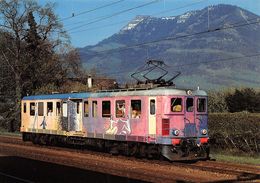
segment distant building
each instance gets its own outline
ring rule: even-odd
[[[93,77],[93,78],[89,76],[88,78],[68,78],[68,81],[71,82],[77,82],[86,85],[86,89],[97,90],[101,90],[114,89],[118,88],[118,87],[117,83],[115,79],[100,77]]]

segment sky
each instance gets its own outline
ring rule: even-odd
[[[70,37],[72,45],[75,47],[83,47],[96,44],[106,38],[118,32],[134,18],[139,15],[146,15],[158,17],[174,16],[183,14],[188,11],[202,9],[210,5],[223,4],[228,4],[235,5],[250,11],[260,16],[260,0],[50,0],[38,0],[41,5],[51,2],[55,2],[55,12],[63,24],[65,29]]]

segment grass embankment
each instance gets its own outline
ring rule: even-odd
[[[19,132],[8,132],[7,130],[0,127],[0,135],[4,135],[15,136],[21,136],[21,133]]]
[[[233,155],[227,152],[228,153],[220,152],[212,152],[210,155],[210,156],[212,159],[216,159],[216,161],[220,161],[234,163],[244,164],[248,164],[259,165],[260,167],[260,156],[252,157],[244,155]]]

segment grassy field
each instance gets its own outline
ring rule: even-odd
[[[210,156],[212,159],[216,159],[216,161],[220,161],[233,163],[246,164],[251,164],[260,165],[260,155],[255,157],[252,157],[244,155],[245,156],[241,155],[242,156],[227,154],[229,153],[216,152],[218,153],[211,153]]]

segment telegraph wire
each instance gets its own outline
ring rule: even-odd
[[[254,53],[256,54],[248,55],[240,56],[236,57],[232,57],[228,58],[215,60],[211,61],[205,61],[193,63],[179,65],[173,66],[176,67],[183,67],[192,65],[201,64],[201,63],[206,64],[211,63],[224,62],[237,59],[249,58],[254,57],[260,56],[260,53]],[[243,60],[238,61],[240,62]]]
[[[208,1],[206,0],[202,0],[194,3],[192,3],[176,8],[170,9],[156,13],[152,14],[152,16],[158,15],[170,12],[185,8],[199,4],[205,1]]]
[[[211,61],[205,61],[197,62],[186,64],[185,64],[170,66],[167,67],[184,67],[193,65],[202,64],[202,63],[205,64],[216,63],[221,62],[225,62],[232,61],[236,59],[240,59],[247,58],[257,57],[260,56],[260,53],[256,53],[254,54],[241,56],[225,58],[226,59],[219,59]],[[121,71],[117,72],[103,73],[101,73],[105,75],[109,75],[118,74],[126,73],[129,71]],[[246,60],[238,60],[235,62],[243,62]],[[259,61],[260,61],[260,60],[256,60]],[[249,62],[251,62],[250,60]]]
[[[103,6],[96,7],[96,8],[84,11],[77,14],[72,14],[74,15],[64,18],[63,18],[58,21],[65,21],[72,18],[85,14],[101,9],[111,6],[112,6],[114,5],[122,2],[126,0],[119,0],[117,1],[103,5]]]
[[[199,1],[195,3],[188,4],[184,6],[179,7],[171,9],[170,9],[156,13],[150,15],[150,16],[154,16],[166,13],[171,12],[185,8],[201,3],[207,0],[202,0],[200,1]],[[113,25],[117,25],[125,22],[126,23],[127,23],[131,20],[127,20],[123,21],[117,22],[113,24],[104,25],[103,28],[106,27],[112,26]],[[99,29],[101,26],[97,28],[92,28],[81,30],[76,31],[72,32],[69,33],[72,34],[86,31],[90,30]],[[83,23],[81,22],[83,21],[79,22],[74,23],[74,24]]]
[[[114,13],[106,16],[104,16],[93,21],[83,24],[79,26],[74,27],[66,31],[69,31],[77,29],[91,24],[105,20],[113,17],[124,13],[129,11],[133,11],[132,10],[144,7],[158,2],[162,0],[154,0],[148,3],[143,4],[130,8]]]
[[[203,34],[216,32],[224,30],[237,28],[246,26],[260,23],[260,20],[252,22],[237,25],[229,26],[224,26],[212,29],[211,29],[204,31],[198,32],[191,34],[189,34],[181,36],[169,37],[152,41],[140,43],[138,44],[127,46],[117,48],[109,49],[93,53],[93,55],[97,55],[105,53],[107,53],[115,51],[122,51],[137,47],[149,45],[165,41],[169,41],[179,39],[191,37],[201,35]]]
[[[100,29],[106,27],[110,27],[116,25],[121,24],[126,22],[126,20],[118,22],[117,22],[110,24],[108,24],[101,26],[94,27],[82,30],[71,32],[69,33],[72,34],[81,32],[85,32],[86,31]],[[130,21],[129,19],[128,21]]]
[[[229,26],[232,25],[230,26],[234,26],[238,24],[242,23],[246,21],[248,23],[249,23],[254,20],[258,20],[259,19],[260,21],[260,17],[256,17],[251,19],[245,20],[246,19],[238,21],[234,23],[230,23]],[[223,20],[221,24],[224,24],[223,27],[225,27],[225,26],[224,21],[227,21],[225,20]]]
[[[242,22],[247,21],[245,22],[249,23],[254,20],[260,20],[260,17],[256,17],[248,20],[242,20],[238,22],[233,23],[230,25],[236,25]]]

